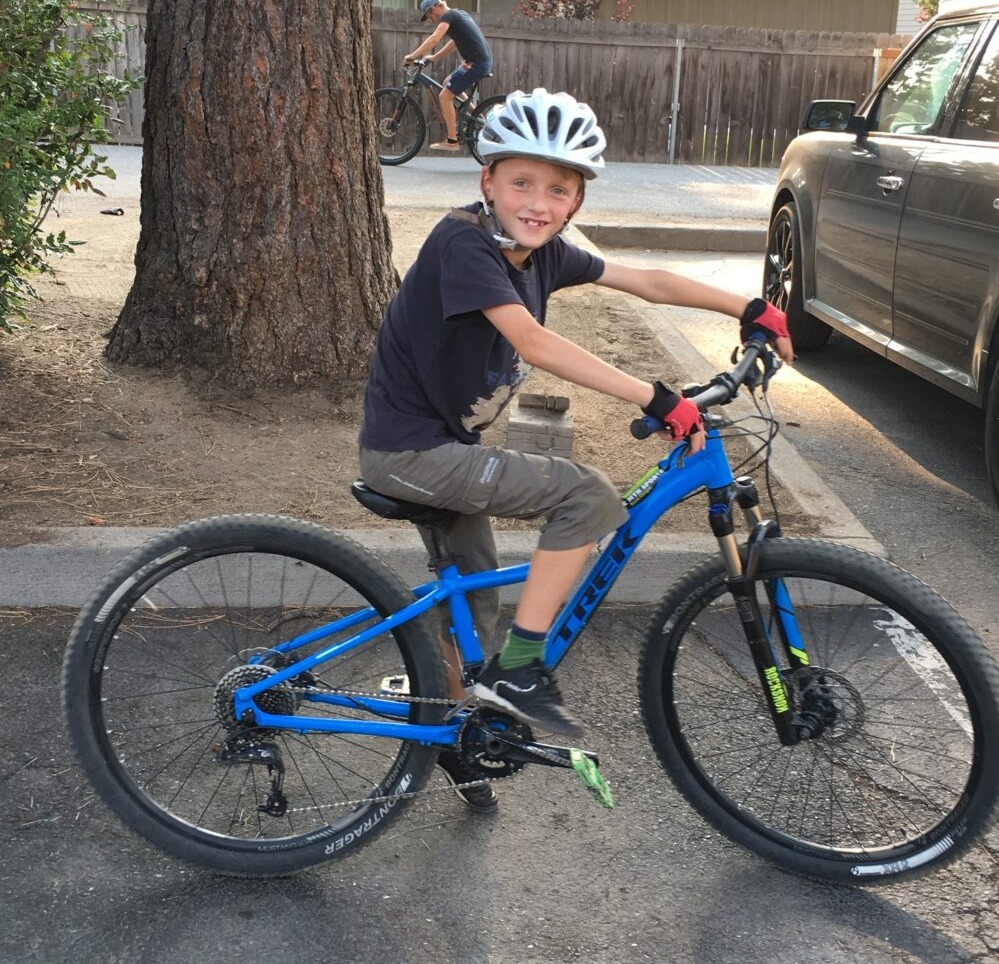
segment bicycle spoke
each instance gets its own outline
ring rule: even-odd
[[[407,602],[404,588],[381,586],[382,576],[360,547],[304,523],[260,517],[231,517],[219,522],[208,520],[164,536],[165,547],[150,549],[135,603],[127,598],[132,572],[122,575],[124,591],[111,587],[112,603],[96,602],[94,632],[70,644],[91,663],[80,663],[89,704],[73,727],[83,735],[95,720],[96,755],[85,759],[97,781],[112,779],[120,792],[136,801],[122,815],[126,821],[150,821],[149,836],[187,856],[205,842],[197,857],[208,865],[238,869],[249,863],[271,869],[325,860],[329,845],[340,851],[392,817],[399,807],[369,801],[421,786],[434,752],[400,740],[358,733],[320,733],[303,718],[363,721],[374,716],[361,697],[345,707],[321,700],[336,691],[378,695],[384,677],[405,675],[413,688],[409,714],[414,723],[428,719],[420,701],[420,679],[432,680],[431,702],[442,694],[439,656],[428,634],[415,624],[382,634],[309,672],[266,687],[254,699],[256,708],[275,715],[301,717],[303,732],[255,727],[253,715],[236,719],[234,697],[239,688],[263,682],[291,662],[337,645]],[[298,548],[310,540],[318,544],[310,558],[329,556],[330,564],[314,562]],[[282,841],[255,852],[237,844],[250,841]],[[295,642],[321,626],[322,638],[310,643]],[[276,543],[275,549],[251,548],[257,538]],[[366,596],[365,579],[376,587]]]
[[[803,543],[770,545],[763,555],[801,560],[806,571],[812,564],[821,572],[797,576],[792,569],[758,577],[782,582],[789,601],[784,617],[795,621],[795,633],[807,653],[807,664],[790,666],[771,599],[761,591],[758,600],[793,712],[812,712],[811,735],[788,747],[778,741],[766,697],[718,563],[711,590],[704,596],[695,572],[666,599],[650,631],[642,668],[658,652],[665,657],[660,674],[662,694],[646,685],[643,706],[647,714],[651,699],[661,705],[666,731],[652,725],[650,732],[672,766],[681,765],[691,778],[677,782],[694,804],[709,816],[718,808],[747,829],[732,834],[744,844],[757,836],[779,846],[789,863],[838,874],[826,861],[862,860],[904,870],[904,856],[919,848],[928,849],[927,863],[955,844],[943,828],[975,795],[983,732],[969,701],[969,678],[956,675],[952,646],[973,645],[953,638],[964,631],[951,621],[929,638],[905,613],[912,593],[930,594],[924,586],[896,590],[895,583],[910,578],[875,559],[837,546]],[[856,558],[885,581],[884,596],[851,588],[841,576],[850,566]],[[946,605],[931,599],[922,606]]]

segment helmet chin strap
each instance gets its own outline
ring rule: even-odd
[[[495,214],[491,210],[488,200],[483,198],[482,204],[483,208],[480,218],[483,227],[490,233],[501,249],[515,251],[529,250],[507,235]]]

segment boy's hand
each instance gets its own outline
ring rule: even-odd
[[[762,298],[755,298],[749,302],[740,319],[740,336],[744,344],[757,331],[762,332],[769,342],[774,342],[778,353],[787,364],[794,361],[793,347],[788,330],[786,314]]]
[[[651,402],[643,408],[643,412],[663,422],[668,428],[673,439],[678,440],[687,438],[692,452],[700,451],[704,446],[706,438],[703,430],[701,414],[695,403],[679,395],[661,382],[656,381],[653,385],[654,394]]]

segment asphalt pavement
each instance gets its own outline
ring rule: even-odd
[[[772,169],[692,166],[610,162],[601,177],[587,184],[586,200],[577,222],[579,243],[645,247],[663,251],[691,250],[725,252],[764,250],[767,217],[777,172]],[[25,545],[0,547],[0,606],[82,605],[100,578],[122,556],[159,530],[103,527],[42,529]],[[883,554],[885,550],[786,440],[777,438],[770,467],[820,535]],[[448,207],[475,199],[479,193],[479,168],[471,158],[418,157],[402,167],[382,167],[387,207]],[[676,578],[702,556],[717,549],[706,531],[649,536],[621,577],[610,598],[618,602],[650,602],[660,597],[665,579]],[[389,553],[404,579],[415,582],[425,579],[425,553],[415,531],[408,527],[393,531],[361,530],[350,534],[376,551]],[[709,377],[715,371],[664,310],[649,307],[644,317],[666,351],[678,360],[693,380]],[[110,205],[140,201],[141,148],[113,145],[106,149],[118,178],[96,180]],[[536,542],[533,533],[502,533],[497,540],[503,564],[525,560]],[[748,410],[748,400],[731,405],[730,411]]]

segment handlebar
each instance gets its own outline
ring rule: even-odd
[[[736,398],[742,385],[749,384],[754,387],[760,383],[760,375],[757,369],[757,362],[763,358],[764,371],[761,379],[764,386],[782,363],[768,348],[764,336],[754,333],[743,347],[743,356],[731,370],[717,374],[706,386],[696,385],[684,389],[682,394],[693,401],[703,411],[712,406],[728,404]],[[632,421],[630,428],[632,436],[640,440],[665,429],[664,422],[647,415]]]

